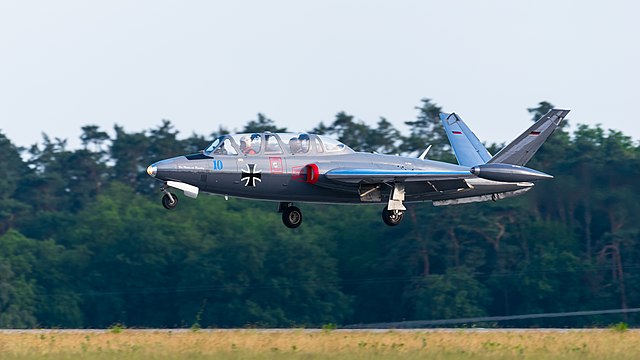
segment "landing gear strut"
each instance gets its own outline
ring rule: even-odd
[[[169,210],[174,210],[178,203],[178,198],[175,194],[170,192],[164,187],[160,189],[164,194],[164,195],[162,199],[162,203],[165,208]]]
[[[403,204],[405,197],[405,187],[403,183],[395,183],[389,197],[388,205],[383,209],[382,214],[383,221],[390,226],[397,226],[401,221],[403,217],[406,208]]]
[[[403,210],[390,210],[386,207],[385,207],[382,212],[382,218],[385,224],[389,226],[395,226],[399,225],[399,224],[403,218],[404,212]]]
[[[290,228],[296,228],[300,226],[302,222],[302,214],[301,210],[297,207],[293,206],[292,203],[280,203],[279,210],[282,214],[282,218],[284,225]]]

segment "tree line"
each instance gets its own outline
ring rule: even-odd
[[[0,132],[0,244],[0,327],[107,327],[117,323],[133,327],[285,327],[473,317],[638,307],[640,287],[639,205],[635,183],[640,171],[640,146],[622,132],[579,124],[572,133],[564,122],[528,165],[556,176],[554,180],[542,182],[525,195],[496,202],[443,207],[410,203],[404,223],[391,229],[380,220],[381,206],[303,205],[308,222],[294,231],[281,225],[274,203],[203,196],[196,201],[183,197],[182,206],[171,212],[162,209],[157,182],[145,174],[146,166],[157,160],[200,150],[217,135],[229,131],[222,127],[209,136],[193,135],[181,140],[170,121],[164,120],[156,128],[131,133],[116,125],[113,137],[93,124],[82,127],[82,148],[68,149],[66,140],[44,135],[41,142],[22,150]],[[394,154],[418,154],[429,144],[433,145],[428,158],[456,162],[437,116],[442,108],[427,98],[416,107],[416,118],[405,122],[410,131],[403,133],[382,117],[374,126],[344,112],[308,131],[334,136],[357,150]],[[638,315],[523,320],[502,326],[603,326],[620,321],[637,324]],[[246,123],[241,131],[286,131],[262,113]],[[535,120],[553,107],[543,101],[528,111]],[[492,154],[499,150],[500,144],[487,144]]]

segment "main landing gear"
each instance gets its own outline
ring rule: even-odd
[[[406,208],[403,204],[405,197],[405,188],[403,183],[395,183],[393,188],[391,191],[389,199],[388,204],[382,211],[382,216],[384,223],[390,226],[397,226],[401,221],[403,217]]]
[[[171,210],[175,209],[178,203],[178,198],[175,194],[170,192],[164,187],[160,190],[165,194],[162,198],[162,204],[166,209]]]
[[[280,203],[279,210],[282,214],[282,218],[284,225],[290,228],[296,228],[300,226],[302,222],[302,213],[300,209],[296,207],[291,203]]]
[[[403,218],[404,212],[403,210],[390,210],[386,206],[382,211],[382,218],[385,224],[389,226],[398,226]]]

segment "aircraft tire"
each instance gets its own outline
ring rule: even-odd
[[[296,228],[301,225],[302,221],[302,213],[300,209],[294,206],[289,206],[283,210],[282,214],[283,224],[289,228]]]
[[[382,218],[385,224],[389,226],[395,226],[399,225],[402,220],[404,213],[404,211],[398,211],[396,212],[388,210],[386,206],[382,212]]]
[[[175,194],[171,193],[171,197],[167,194],[164,195],[162,199],[162,204],[166,209],[171,210],[175,209],[178,203],[178,198]],[[173,202],[172,200],[171,198],[173,198]]]

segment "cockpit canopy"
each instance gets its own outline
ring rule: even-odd
[[[311,154],[317,155],[328,154],[350,153],[355,152],[344,144],[334,139],[319,135],[303,133],[274,133],[267,132],[263,133],[254,133],[232,134],[223,135],[214,140],[204,151],[207,156],[222,155],[244,155],[248,156],[259,155],[294,155],[298,154],[302,155]]]

